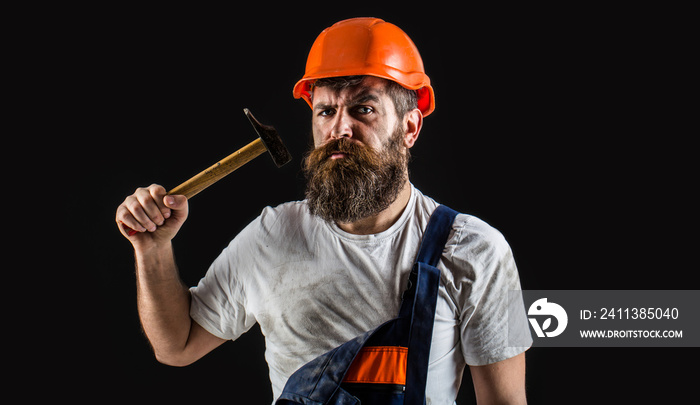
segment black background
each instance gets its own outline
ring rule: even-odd
[[[197,397],[199,404],[230,398],[229,403],[268,404],[271,400],[263,339],[257,327],[234,343],[227,343],[190,367],[174,368],[156,363],[141,332],[136,309],[132,250],[114,224],[115,209],[136,187],[159,183],[169,189],[255,138],[241,109],[249,107],[260,121],[276,127],[295,159],[280,170],[262,156],[194,198],[190,204],[190,217],[173,243],[183,280],[194,286],[227,243],[266,206],[303,198],[302,156],[310,144],[310,112],[304,101],[292,99],[292,86],[303,75],[306,55],[319,31],[341,19],[372,15],[396,24],[409,34],[420,50],[436,94],[437,110],[426,119],[410,165],[412,182],[427,195],[458,210],[481,217],[503,233],[513,249],[524,289],[697,289],[695,251],[697,162],[692,130],[679,124],[691,111],[689,55],[680,11],[569,7],[511,8],[499,5],[486,9],[453,3],[395,7],[350,5],[342,12],[337,5],[288,5],[258,4],[217,9],[184,4],[177,7],[126,8],[119,6],[37,11],[39,22],[21,30],[37,45],[23,51],[37,62],[26,64],[33,83],[28,96],[41,112],[30,124],[52,129],[53,136],[39,145],[56,159],[45,180],[43,215],[54,231],[46,233],[34,245],[56,247],[56,255],[48,257],[46,285],[55,297],[35,316],[43,321],[24,334],[33,347],[16,372],[20,379],[35,382],[29,396],[48,391],[55,398],[183,400]],[[684,398],[694,381],[692,365],[699,360],[698,348],[534,348],[528,351],[527,386],[531,404],[645,402]],[[467,373],[458,404],[474,403],[471,382]]]

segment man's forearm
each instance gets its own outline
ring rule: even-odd
[[[172,244],[164,247],[150,249],[146,251],[136,251],[137,298],[138,310],[143,329],[151,344],[158,360],[165,363],[174,363],[174,359],[183,351],[187,343],[191,324],[191,319],[189,315],[190,301],[189,291],[180,279],[173,255]]]

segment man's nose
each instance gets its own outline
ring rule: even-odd
[[[335,119],[332,126],[330,135],[332,139],[349,138],[353,137],[352,123],[352,119],[347,113],[339,110],[336,114]]]

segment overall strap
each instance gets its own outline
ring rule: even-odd
[[[436,209],[430,218],[429,222],[422,240],[420,250],[417,257],[416,262],[424,263],[432,266],[436,266],[442,254],[445,245],[449,236],[450,230],[455,219],[458,213],[450,208],[440,204]]]
[[[440,205],[431,216],[422,240],[420,250],[413,268],[409,277],[409,287],[405,294],[399,317],[410,317],[409,348],[407,363],[405,405],[424,405],[427,380],[428,364],[440,277],[440,270],[436,268],[443,251],[451,230],[453,221],[458,213],[444,205]]]
[[[433,213],[430,218],[422,239],[418,254],[415,261],[414,266],[409,276],[408,285],[402,296],[402,306],[399,313],[400,317],[410,317],[418,289],[416,288],[418,275],[418,263],[436,267],[439,261],[450,233],[452,225],[459,212],[440,204]]]

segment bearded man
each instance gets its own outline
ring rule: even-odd
[[[311,106],[314,149],[305,157],[304,170],[308,185],[305,200],[269,207],[230,242],[196,287],[186,289],[178,275],[171,242],[188,216],[188,204],[185,196],[168,195],[161,185],[140,188],[119,206],[116,217],[121,233],[134,245],[137,269],[138,311],[146,334],[159,362],[180,366],[190,364],[228,340],[234,340],[258,322],[266,341],[266,354],[274,396],[278,399],[291,375],[303,365],[343,343],[397,316],[428,220],[439,205],[410,184],[408,168],[409,154],[421,131],[424,117],[434,110],[434,94],[424,73],[418,86],[392,74],[401,69],[363,68],[359,75],[340,74],[352,71],[349,59],[333,62],[345,67],[326,74],[312,59],[314,51],[332,53],[357,47],[365,50],[350,57],[363,59],[364,66],[371,66],[372,47],[379,39],[403,46],[392,60],[405,56],[407,36],[395,26],[376,19],[346,19],[323,32],[311,50],[306,76],[295,87],[295,96],[304,98]],[[427,404],[454,404],[465,366],[469,364],[478,404],[525,404],[525,347],[508,344],[508,291],[521,289],[510,247],[500,233],[476,217],[459,213],[454,221],[437,266],[441,271],[430,349],[425,398]],[[130,236],[121,223],[139,232]]]

